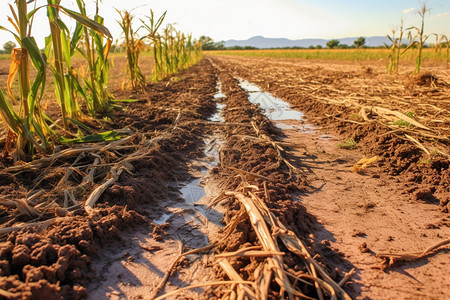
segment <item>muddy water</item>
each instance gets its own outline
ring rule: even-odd
[[[162,204],[164,213],[158,215],[153,223],[161,228],[164,232],[162,238],[155,238],[155,232],[151,232],[150,228],[141,228],[137,231],[131,233],[121,241],[102,250],[101,257],[92,263],[100,276],[88,288],[89,299],[147,299],[162,279],[179,254],[182,246],[184,251],[207,246],[214,238],[218,231],[223,225],[221,221],[223,214],[218,206],[206,212],[206,206],[221,192],[208,172],[219,163],[219,151],[224,142],[218,129],[210,135],[204,138],[204,157],[190,161],[192,181],[181,183],[173,183],[169,189],[179,191],[179,194],[170,196]],[[182,270],[171,277],[160,294],[174,289],[207,281],[215,277],[213,271],[208,267],[209,263],[208,258],[200,255],[191,255],[185,258],[190,262]],[[226,107],[219,100],[225,97],[221,89],[222,84],[218,83],[216,96],[217,110],[208,120],[212,122],[223,122],[222,110]],[[185,296],[195,298],[202,289],[186,292]]]

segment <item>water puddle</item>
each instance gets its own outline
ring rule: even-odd
[[[304,122],[304,113],[296,110],[292,109],[290,104],[283,100],[275,97],[270,93],[264,91],[256,85],[242,79],[239,79],[239,85],[248,93],[250,102],[258,105],[263,111],[266,117],[273,121],[278,121],[274,123],[276,127],[282,130],[294,130],[306,133],[312,133],[317,129],[312,125]]]
[[[216,90],[217,88],[217,92],[214,96],[214,99],[219,99],[224,98],[227,96],[223,93],[222,88],[222,83],[219,81],[217,84]]]
[[[299,131],[305,133],[315,133],[316,131],[316,127],[310,124],[306,123],[302,120],[301,121],[293,120],[286,120],[284,121],[279,121],[275,122],[275,126],[280,129],[283,130],[290,130]]]
[[[209,119],[208,117],[208,121],[217,122],[223,122],[225,121],[222,115],[222,112],[226,105],[218,102],[216,102],[216,111]],[[222,86],[221,82],[218,82],[216,89],[217,89],[217,93],[214,95],[214,99],[217,100],[219,100],[225,98],[226,96],[222,91]]]
[[[217,122],[224,122],[224,119],[222,115],[221,114],[222,110],[224,109],[226,105],[225,104],[217,103],[216,106],[216,113],[214,113],[210,118],[209,116],[208,121]]]
[[[258,104],[260,108],[264,111],[264,113],[269,119],[274,121],[293,120],[302,120],[304,116],[303,113],[292,109],[290,104],[279,98],[274,97],[273,95],[260,89],[259,87],[245,80],[239,79],[239,84],[249,95],[249,101],[254,104]]]
[[[161,225],[167,222],[171,215],[172,214],[165,214],[167,213],[163,214],[159,219],[152,221],[156,224]]]

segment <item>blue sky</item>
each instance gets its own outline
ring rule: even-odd
[[[399,26],[400,20],[404,19],[406,27],[420,24],[416,11],[419,6],[418,0],[316,0],[312,1],[302,0],[166,0],[103,0],[101,11],[106,20],[106,24],[115,37],[120,35],[120,29],[115,20],[118,16],[114,8],[123,9],[130,9],[135,8],[133,12],[138,18],[148,14],[150,7],[159,14],[167,9],[167,23],[176,23],[177,28],[187,33],[191,32],[196,37],[207,34],[217,41],[231,39],[246,39],[256,35],[261,35],[267,37],[284,37],[292,39],[311,38],[323,38],[327,39],[362,36],[386,35]],[[428,6],[432,9],[426,17],[426,32],[450,35],[450,0],[428,0]],[[45,19],[44,10],[36,18],[33,33],[41,46],[44,37],[48,32],[48,25]],[[0,0],[0,25],[11,28],[6,18],[10,14],[8,4],[14,0]],[[12,40],[11,35],[0,32],[0,49],[5,41]],[[62,5],[74,8],[74,0],[62,0]],[[37,0],[38,5],[45,4],[46,0]],[[94,3],[90,0],[86,0],[87,3]]]

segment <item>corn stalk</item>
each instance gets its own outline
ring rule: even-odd
[[[117,10],[120,16],[120,21],[117,22],[121,26],[124,36],[124,44],[126,52],[127,66],[127,73],[129,77],[130,82],[133,89],[142,88],[145,84],[145,78],[140,69],[139,64],[139,56],[142,48],[141,46],[143,42],[142,40],[137,38],[137,31],[135,32],[132,26],[134,16],[130,12],[125,10],[121,11]]]
[[[162,53],[161,49],[162,49],[161,37],[157,32],[165,18],[167,12],[164,12],[156,21],[153,10],[150,10],[150,16],[147,16],[148,23],[141,19],[142,27],[147,30],[148,33],[146,37],[151,40],[153,51],[153,56],[155,65],[153,73],[156,74],[162,74]],[[154,78],[155,80],[155,75]]]
[[[388,60],[387,73],[390,74],[397,74],[398,67],[397,54],[396,56],[397,50],[397,44],[398,38],[395,37],[396,33],[395,30],[392,30],[392,36],[387,35],[387,38],[391,41],[391,45],[387,45],[385,42],[385,47],[391,51],[389,51]]]
[[[389,55],[388,56],[388,63],[387,70],[388,74],[398,74],[398,69],[400,61],[400,57],[408,48],[401,52],[403,37],[404,33],[403,26],[403,18],[400,23],[399,36],[397,39],[396,35],[396,31],[392,29],[392,36],[387,35],[387,37],[391,42],[393,44],[389,45],[385,44],[385,47],[389,49],[390,51]]]
[[[83,25],[82,34],[83,43],[76,45],[72,45],[86,60],[88,64],[89,74],[89,78],[83,78],[85,85],[83,89],[79,86],[79,91],[83,96],[87,102],[89,112],[93,116],[98,113],[103,113],[108,112],[111,108],[111,96],[107,90],[109,79],[110,64],[108,58],[112,43],[112,36],[109,31],[104,25],[104,19],[99,15],[98,6],[98,0],[96,3],[96,13],[93,20],[88,18],[85,4],[83,0],[76,0],[80,13],[81,20],[76,20]],[[82,20],[86,21],[89,20],[89,23],[80,22]]]
[[[448,63],[449,61],[449,54],[450,43],[448,37],[445,35],[441,35],[440,39],[439,40],[439,57],[440,57],[442,52],[442,48],[446,47],[445,52],[445,62]]]
[[[59,16],[59,11],[55,7],[60,4],[60,0],[48,0],[48,17],[51,33],[50,37],[46,41],[46,53],[49,58],[51,49],[52,47],[54,62],[51,68],[54,78],[56,88],[55,93],[58,103],[60,106],[64,129],[68,131],[68,117],[77,119],[81,116],[81,111],[75,98],[76,98],[73,80],[71,62],[70,40],[67,27],[62,21]],[[66,67],[63,66],[65,61]]]
[[[13,49],[11,57],[11,63],[10,70],[7,82],[8,95],[10,100],[0,90],[0,112],[10,131],[17,135],[15,159],[20,160],[25,160],[34,154],[35,149],[45,152],[50,152],[52,148],[52,144],[48,138],[52,133],[45,121],[45,117],[40,107],[40,101],[42,97],[45,84],[46,74],[46,62],[35,41],[30,35],[31,34],[32,18],[29,20],[27,14],[28,8],[26,0],[17,0],[15,9],[12,5],[9,5],[13,17],[8,17],[9,22],[12,24],[16,32],[9,30],[0,25],[0,29],[8,31],[13,34],[20,47]],[[17,73],[18,75],[19,91],[19,108],[18,112],[14,110],[12,103],[17,101],[16,97],[13,92],[12,87]],[[29,58],[31,58],[33,65],[37,71],[37,74],[32,82],[30,82]],[[9,133],[7,137],[12,137]]]
[[[420,27],[411,27],[411,28],[416,30],[416,34],[418,50],[418,54],[416,58],[416,63],[415,67],[414,74],[418,74],[420,71],[422,60],[422,53],[423,47],[426,41],[429,36],[424,34],[425,15],[429,10],[427,6],[426,2],[422,2],[418,11],[417,12],[419,15],[421,19]]]
[[[153,80],[158,81],[166,78],[198,62],[201,58],[201,46],[199,42],[193,41],[191,35],[187,36],[183,33],[178,31],[171,24],[167,25],[162,34],[156,33],[164,18],[165,13],[155,22],[155,18],[152,10],[150,16],[148,16],[149,24],[148,24],[142,20],[143,26],[148,32],[147,38],[151,40],[153,51],[153,57],[155,62],[155,66],[153,74]]]

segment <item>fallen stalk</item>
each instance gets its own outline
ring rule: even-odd
[[[398,254],[394,253],[381,253],[377,254],[377,257],[382,259],[386,262],[388,260],[389,260],[388,265],[389,267],[393,266],[396,262],[401,261],[413,261],[418,260],[428,255],[435,250],[445,245],[450,244],[450,239],[449,239],[442,241],[431,246],[427,248],[423,251],[421,252],[399,253]]]

